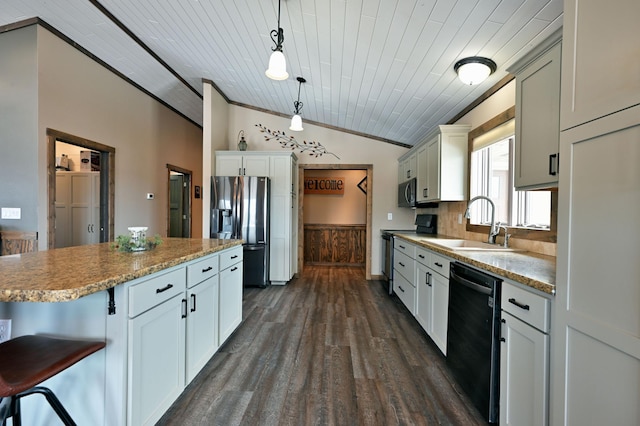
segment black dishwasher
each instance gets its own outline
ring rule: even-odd
[[[499,419],[498,411],[499,405],[499,381],[500,349],[499,344],[500,322],[500,294],[501,280],[455,261],[450,267],[449,299],[447,343],[447,364],[458,384],[489,423],[497,423]]]

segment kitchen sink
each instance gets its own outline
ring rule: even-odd
[[[423,238],[422,241],[456,251],[490,251],[511,252],[522,251],[522,249],[508,247],[504,247],[500,245],[471,240],[457,239],[447,239]]]

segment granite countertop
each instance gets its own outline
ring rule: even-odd
[[[556,266],[555,257],[525,251],[507,252],[481,251],[455,251],[424,241],[425,236],[421,235],[405,233],[393,233],[398,237],[417,245],[484,270],[490,272],[551,295],[555,295],[555,280]],[[438,235],[429,235],[429,238],[452,238],[446,236]]]
[[[0,302],[52,302],[71,301],[162,270],[186,262],[229,248],[242,244],[242,240],[164,238],[162,244],[152,250],[139,252],[120,252],[111,248],[111,243],[105,243],[56,249],[18,255],[0,256]]]

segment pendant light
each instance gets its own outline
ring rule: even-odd
[[[483,57],[469,57],[460,60],[454,65],[454,69],[458,75],[459,79],[465,84],[470,85],[476,85],[482,82],[497,69],[495,62],[490,59]]]
[[[276,47],[272,48],[273,52],[270,57],[268,69],[265,72],[267,77],[274,80],[286,80],[289,76],[286,70],[286,60],[282,50],[282,46],[284,39],[283,29],[280,26],[281,4],[281,0],[278,0],[278,25],[277,29],[270,32],[271,39],[275,44]]]
[[[302,120],[300,114],[303,104],[300,100],[300,91],[302,83],[306,83],[306,80],[302,77],[297,77],[297,81],[299,82],[299,86],[298,97],[297,101],[294,101],[294,107],[295,109],[294,114],[291,120],[291,124],[289,129],[293,131],[302,131],[304,130],[302,126]]]

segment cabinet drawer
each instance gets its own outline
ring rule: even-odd
[[[394,249],[395,249],[405,254],[410,257],[410,258],[415,259],[415,252],[416,246],[405,241],[401,239],[394,237]]]
[[[218,262],[218,254],[210,255],[203,259],[187,265],[187,287],[190,288],[199,283],[217,274],[219,265]]]
[[[416,261],[426,266],[430,266],[431,252],[431,251],[421,247],[416,247],[416,258],[415,256]]]
[[[415,266],[415,260],[411,258],[402,252],[395,249],[394,256],[394,280],[397,272],[404,276],[411,284],[413,286]]]
[[[549,317],[550,301],[543,297],[515,286],[507,282],[503,282],[502,289],[502,297],[501,302],[502,306],[502,310],[508,312],[516,317],[538,329],[546,333],[549,331]]]
[[[180,268],[169,272],[159,275],[129,287],[129,317],[132,318],[174,296],[185,291],[186,283],[185,268]]]
[[[225,250],[219,254],[219,270],[221,271],[228,268],[230,266],[239,262],[243,260],[243,250],[242,246],[237,246],[231,249]]]
[[[449,275],[450,264],[450,260],[447,258],[438,254],[432,252],[430,255],[430,262],[428,266],[434,271],[440,273],[444,277],[448,279]]]
[[[402,276],[396,276],[394,279],[394,286],[393,284],[394,291],[399,298],[411,313],[411,314],[415,316],[415,307],[416,293],[415,289],[411,283]]]

